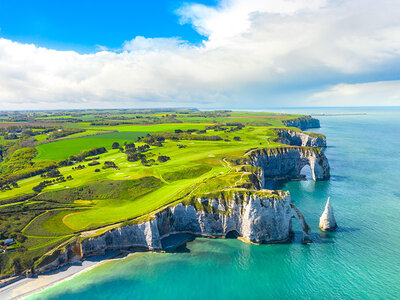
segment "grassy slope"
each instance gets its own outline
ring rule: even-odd
[[[270,126],[259,126],[260,123],[271,124],[277,127],[282,127],[283,116],[259,113],[233,112],[230,118],[215,118],[181,117],[187,123],[144,125],[96,126],[79,123],[78,127],[85,127],[91,134],[101,130],[119,130],[115,132],[67,139],[37,146],[39,153],[35,160],[52,160],[66,158],[70,155],[95,147],[105,146],[110,151],[101,155],[98,161],[102,164],[106,161],[113,161],[120,169],[102,169],[100,173],[93,171],[101,166],[86,167],[80,170],[72,170],[71,166],[60,168],[60,172],[66,177],[71,175],[74,179],[47,187],[43,190],[42,195],[51,195],[48,197],[38,197],[37,201],[29,200],[23,204],[28,207],[35,205],[45,208],[29,218],[38,216],[32,220],[26,217],[26,226],[22,231],[28,238],[24,245],[36,253],[41,249],[48,249],[49,245],[56,245],[75,233],[137,218],[152,212],[168,204],[196,193],[210,192],[229,189],[243,182],[247,178],[235,170],[222,159],[241,156],[249,149],[258,147],[263,148],[281,146],[273,141],[275,135]],[[203,129],[215,122],[231,122],[254,123],[258,125],[248,125],[243,129],[233,132],[228,132],[208,130],[205,135],[220,135],[224,141],[201,141],[193,140],[167,141],[163,147],[152,147],[146,154],[148,159],[152,158],[156,160],[159,155],[170,156],[171,160],[148,167],[143,166],[140,162],[128,162],[124,153],[110,149],[113,142],[123,143],[136,140],[137,136],[144,136],[148,133],[193,129]],[[156,178],[163,184],[155,186],[143,194],[137,194],[132,190],[112,196],[103,191],[104,198],[89,197],[76,199],[70,199],[49,209],[46,205],[58,197],[51,193],[70,191],[76,188],[86,188],[92,184],[106,180],[131,182],[136,179],[142,180],[149,176]],[[1,201],[32,192],[32,188],[43,180],[38,176],[18,181],[19,188],[0,193],[0,208]],[[241,141],[232,140],[237,136],[241,137]],[[298,117],[292,115],[285,118]],[[180,149],[178,145],[186,145]],[[65,208],[58,208],[61,204]],[[189,122],[202,122],[196,124]]]

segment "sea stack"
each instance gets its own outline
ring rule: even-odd
[[[326,203],[324,212],[323,213],[320,218],[319,225],[320,229],[323,231],[333,231],[337,228],[337,224],[334,216],[334,212],[333,208],[330,204],[330,197],[328,197],[327,203]]]

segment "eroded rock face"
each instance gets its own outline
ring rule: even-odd
[[[277,134],[280,138],[279,142],[282,143],[293,146],[314,147],[318,148],[322,148],[326,147],[326,138],[321,136],[313,136],[309,134],[295,131],[287,129],[276,129]]]
[[[248,156],[248,163],[254,166],[262,168],[264,177],[270,179],[294,179],[301,178],[301,171],[304,166],[309,165],[313,176],[313,181],[330,179],[330,169],[328,160],[322,151],[316,149],[297,147],[281,147],[283,148],[261,149],[252,151]]]
[[[298,209],[291,202],[289,192],[279,192],[280,196],[263,197],[257,194],[250,194],[242,195],[234,194],[231,200],[221,198],[217,199],[201,198],[194,199],[198,203],[186,205],[181,203],[173,207],[169,207],[154,215],[153,219],[144,223],[126,226],[109,231],[100,236],[88,239],[82,242],[82,252],[84,256],[89,255],[103,253],[108,250],[142,248],[140,249],[162,250],[161,239],[169,235],[177,233],[188,233],[200,236],[224,237],[231,232],[235,232],[241,237],[251,242],[258,243],[285,242],[289,237],[292,229],[292,218],[298,219],[303,230],[304,237],[308,237],[310,229]]]
[[[295,118],[297,119],[284,120],[283,123],[288,127],[294,127],[304,130],[312,128],[320,128],[320,123],[318,119],[315,119],[310,116],[304,116],[306,117]]]
[[[334,216],[334,212],[333,208],[330,204],[330,197],[329,197],[325,206],[325,208],[323,213],[320,218],[319,225],[320,229],[323,231],[333,231],[337,228],[337,224]]]

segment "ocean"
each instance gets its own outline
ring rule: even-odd
[[[325,113],[330,115],[316,116],[321,122],[321,128],[313,131],[326,134],[328,146],[325,152],[331,167],[331,179],[325,182],[297,181],[286,183],[282,188],[291,192],[292,200],[303,213],[312,230],[312,244],[306,245],[301,244],[301,232],[297,222],[293,221],[295,233],[293,242],[289,244],[249,245],[234,239],[223,240],[199,238],[187,244],[187,251],[180,253],[140,253],[121,259],[108,262],[86,271],[28,298],[31,299],[274,299],[400,299],[400,108],[342,108],[330,109],[322,108],[306,109],[281,109],[286,112]],[[332,233],[322,233],[318,227],[318,222],[328,196],[330,195],[339,229]],[[338,113],[354,113],[346,115],[334,115]]]

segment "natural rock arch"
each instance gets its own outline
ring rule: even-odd
[[[317,181],[320,180],[327,180],[330,176],[330,167],[327,158],[321,150],[317,149],[302,147],[281,147],[283,148],[261,149],[253,151],[249,154],[249,163],[254,166],[262,168],[264,178],[273,179],[295,179],[301,177],[301,170],[307,165],[309,165],[311,170],[313,180]]]

